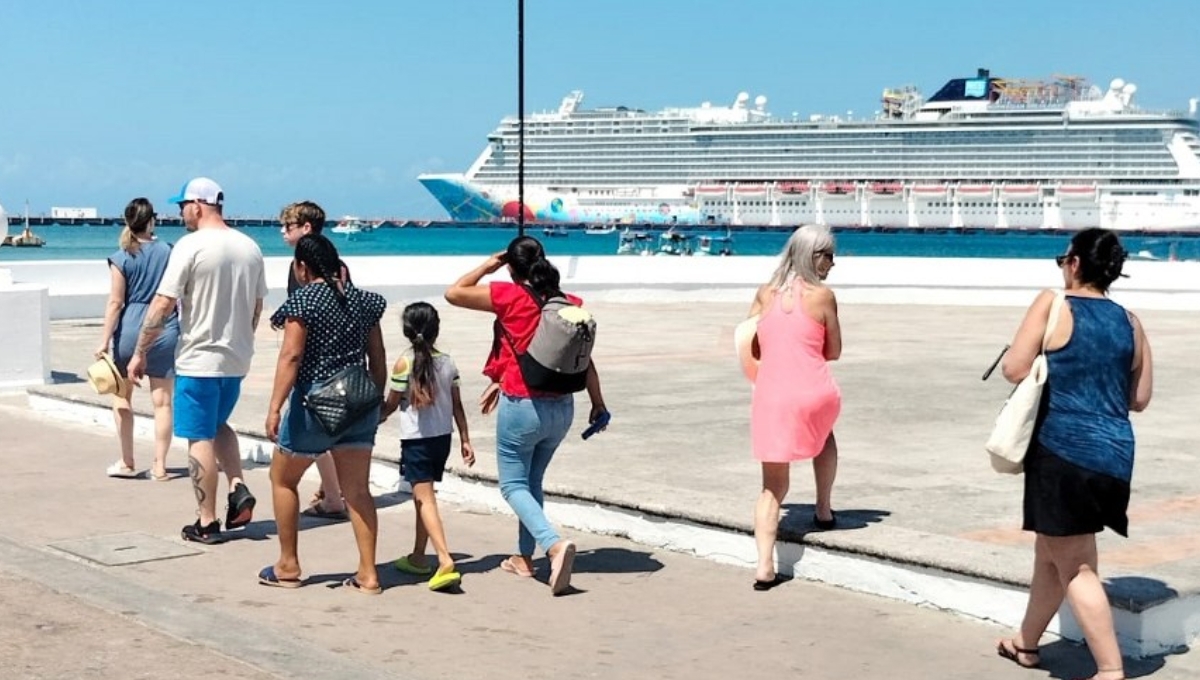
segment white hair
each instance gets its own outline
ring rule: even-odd
[[[781,260],[770,281],[771,287],[780,288],[787,284],[793,276],[811,284],[819,284],[821,280],[815,264],[815,254],[820,251],[833,251],[835,244],[832,234],[828,227],[814,224],[806,224],[796,229],[790,236],[781,253]]]

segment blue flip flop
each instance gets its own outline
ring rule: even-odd
[[[258,575],[259,583],[265,586],[291,589],[300,588],[303,584],[302,579],[282,579],[277,576],[273,565],[262,568]]]

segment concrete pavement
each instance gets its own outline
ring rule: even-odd
[[[442,504],[450,542],[466,575],[461,594],[437,594],[386,565],[409,544],[413,515],[405,495],[380,494],[380,566],[386,591],[376,598],[332,587],[352,570],[356,557],[348,524],[304,520],[299,542],[308,585],[295,591],[258,586],[254,574],[276,556],[265,468],[250,470],[246,480],[263,500],[253,523],[226,544],[209,547],[181,543],[178,528],[190,519],[192,496],[188,481],[114,480],[101,475],[112,438],[91,426],[67,424],[35,414],[9,399],[0,408],[0,426],[10,444],[5,457],[7,516],[0,538],[0,658],[5,678],[295,678],[299,679],[488,677],[500,679],[564,677],[645,678],[810,677],[961,677],[1030,678],[1030,673],[994,656],[993,643],[1003,630],[947,613],[798,580],[766,593],[751,592],[749,571],[603,536],[567,533],[581,545],[572,595],[550,597],[542,559],[538,581],[521,579],[496,568],[515,535],[514,520],[469,506]],[[55,547],[114,536],[192,555],[113,566],[77,558]],[[1128,662],[1130,674],[1173,680],[1197,676],[1200,664],[1190,653]],[[1043,661],[1054,677],[1073,677],[1091,671],[1085,650],[1072,643],[1047,641]]]

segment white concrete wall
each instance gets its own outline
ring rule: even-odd
[[[46,384],[50,379],[50,301],[47,287],[33,284],[11,284],[8,271],[0,270],[0,331],[0,347],[5,348],[0,354],[0,391],[18,390],[28,386]]]
[[[843,303],[983,305],[1025,306],[1041,288],[1061,285],[1061,275],[1052,260],[949,258],[838,257],[829,280]],[[643,301],[700,301],[743,300],[772,274],[777,257],[646,257],[576,256],[551,258],[562,273],[565,288],[593,293],[588,299]],[[477,256],[363,256],[346,258],[356,283],[386,295],[391,301],[440,296],[446,285],[484,259]],[[109,283],[104,261],[36,261],[11,263],[13,281],[48,286],[52,319],[101,317]],[[1114,299],[1135,309],[1200,310],[1200,262],[1162,262],[1132,261],[1125,266],[1129,278],[1118,281],[1113,288]],[[267,258],[267,277],[272,289],[269,305],[281,302],[290,258]]]

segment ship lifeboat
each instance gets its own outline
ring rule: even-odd
[[[947,185],[943,184],[915,184],[912,188],[912,195],[922,198],[944,198],[948,189]]]
[[[956,190],[957,194],[961,196],[966,195],[974,197],[980,197],[991,193],[993,189],[993,185],[989,184],[960,184]]]
[[[777,185],[777,192],[784,194],[801,194],[808,193],[810,189],[809,183],[805,182],[783,182],[778,184]]]
[[[839,182],[829,181],[823,183],[820,188],[821,192],[828,195],[841,195],[854,194],[856,185],[852,182]]]
[[[898,182],[876,182],[870,185],[871,192],[878,195],[890,195],[899,193],[903,186]]]
[[[1028,184],[1006,184],[1001,187],[1001,194],[1006,197],[1030,197],[1038,194],[1039,190],[1038,185]]]
[[[714,200],[723,198],[727,196],[728,188],[726,185],[698,185],[695,190],[695,196],[699,199],[703,199]]]
[[[1057,189],[1057,193],[1060,199],[1069,200],[1094,200],[1096,196],[1097,190],[1095,185],[1073,184],[1062,184]]]
[[[734,192],[735,197],[740,198],[752,198],[765,196],[767,192],[767,186],[759,184],[735,185]]]

